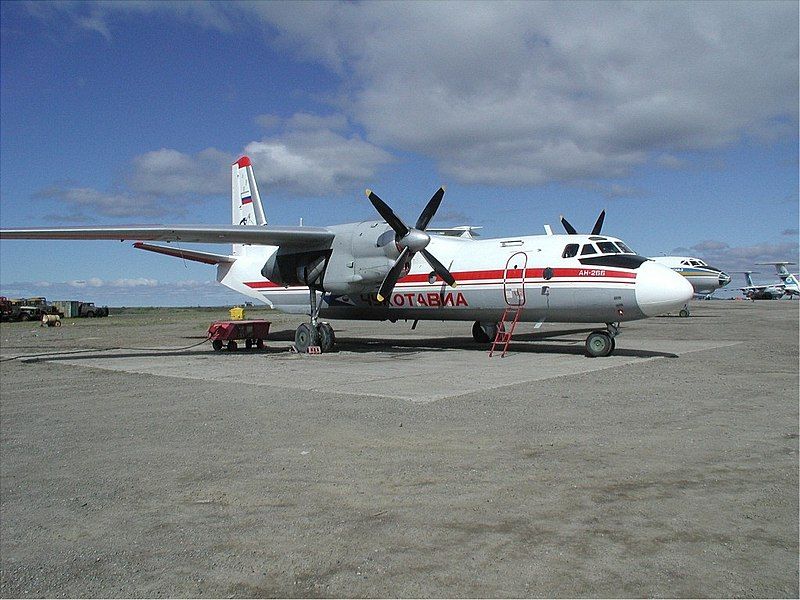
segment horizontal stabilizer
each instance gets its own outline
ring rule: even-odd
[[[212,253],[188,250],[179,248],[166,247],[138,242],[134,243],[134,248],[145,250],[170,256],[178,257],[184,259],[213,265],[223,263],[233,263],[237,258],[233,256],[216,254]]]
[[[170,242],[205,243],[232,243],[295,247],[299,248],[316,247],[330,243],[336,234],[323,227],[289,227],[196,225],[182,226],[145,225],[141,226],[74,227],[64,227],[40,229],[28,228],[0,229],[0,239],[52,239],[75,240],[140,240]]]

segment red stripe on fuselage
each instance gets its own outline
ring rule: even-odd
[[[622,271],[599,268],[555,268],[550,279],[544,280],[544,268],[539,268],[524,269],[526,282],[532,279],[563,283],[582,283],[595,281],[605,283],[635,283],[632,281],[614,282],[613,279],[626,279],[633,280],[637,277],[635,272]],[[522,278],[523,269],[512,269],[508,270],[494,270],[455,272],[453,275],[459,284],[470,285],[470,282],[478,282],[492,280],[517,280]],[[422,283],[428,283],[428,274],[414,274],[405,276],[399,280],[397,284]],[[258,281],[256,282],[244,282],[247,286],[256,289],[286,287],[270,281]],[[437,276],[437,282],[441,280]],[[294,287],[305,287],[303,286],[290,286]]]
[[[552,273],[552,279],[568,277],[584,277],[588,280],[615,278],[636,279],[636,272],[612,270],[601,268],[553,268]],[[508,271],[502,270],[469,271],[452,273],[458,282],[465,281],[500,279],[522,279],[523,269],[509,269]],[[428,274],[412,274],[400,279],[398,283],[407,283],[428,282]],[[543,279],[545,268],[529,268],[525,270],[525,279]]]

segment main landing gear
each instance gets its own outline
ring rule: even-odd
[[[585,345],[587,356],[592,357],[603,357],[611,355],[615,349],[615,337],[620,333],[619,323],[606,323],[607,329],[594,331],[586,339]]]
[[[474,321],[472,328],[472,335],[475,342],[480,343],[488,343],[493,341],[497,335],[498,323]]]
[[[333,351],[335,344],[335,334],[331,325],[326,322],[319,322],[318,318],[320,307],[317,301],[316,290],[310,288],[311,323],[304,323],[298,326],[295,335],[295,348],[300,353],[307,353],[310,347],[319,347],[321,353],[325,353]]]

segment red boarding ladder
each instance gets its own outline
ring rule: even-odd
[[[503,346],[501,357],[505,357],[515,328],[519,320],[520,315],[523,309],[522,305],[509,306],[505,309],[499,322],[497,332],[489,353],[489,357],[492,357],[498,346]],[[510,323],[507,328],[506,323]]]

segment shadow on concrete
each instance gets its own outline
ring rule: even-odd
[[[287,353],[294,342],[295,329],[286,329],[271,332],[263,350],[252,349],[248,350],[241,346],[235,353],[226,350],[214,351],[207,346],[182,350],[133,348],[99,350],[95,349],[20,357],[20,361],[27,362],[114,358],[123,358],[175,356],[202,356],[224,360],[232,360],[242,356],[282,354]],[[358,354],[375,353],[386,353],[411,356],[416,353],[455,350],[488,353],[491,344],[475,342],[471,336],[447,337],[379,338],[349,337],[338,331],[336,352],[350,352]],[[544,354],[585,355],[585,335],[600,328],[599,327],[557,330],[543,332],[516,333],[508,349],[508,354]],[[623,349],[617,348],[614,355],[641,358],[678,358],[678,354],[647,350]]]

